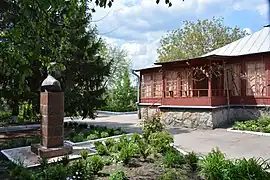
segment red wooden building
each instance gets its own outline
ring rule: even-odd
[[[162,111],[164,121],[171,125],[178,126],[209,128],[213,128],[222,126],[236,120],[241,120],[257,118],[263,113],[267,113],[267,107],[270,103],[270,27],[266,26],[261,30],[202,56],[197,58],[156,63],[152,67],[136,70],[140,72],[140,87],[139,112],[143,117],[148,116],[157,111]]]

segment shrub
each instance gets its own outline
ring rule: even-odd
[[[99,155],[94,155],[87,158],[87,168],[94,174],[96,174],[103,169],[104,165],[103,158]]]
[[[109,155],[109,152],[106,146],[107,145],[105,145],[101,143],[102,144],[100,144],[96,146],[97,152],[98,154],[102,156],[105,155]]]
[[[196,153],[194,152],[190,152],[186,155],[185,156],[185,161],[193,171],[197,170],[198,166],[198,163],[199,159]]]
[[[120,128],[118,128],[114,130],[113,134],[116,135],[120,135],[124,133]]]
[[[141,139],[141,136],[137,133],[136,133],[132,134],[132,136],[130,137],[130,141],[134,143],[139,143]]]
[[[107,147],[110,152],[112,148],[116,142],[115,139],[111,138],[107,139],[106,138],[105,144]]]
[[[164,152],[169,148],[170,148],[170,144],[173,143],[173,138],[171,134],[167,132],[155,132],[157,133],[152,133],[149,137],[149,141],[151,146],[155,148],[157,152],[161,153]]]
[[[223,178],[223,176],[227,168],[230,164],[230,161],[229,161],[225,159],[225,155],[217,148],[216,150],[214,149],[209,153],[201,160],[199,160],[200,172],[200,174],[204,177],[209,180],[222,180]]]
[[[164,125],[162,122],[161,118],[160,113],[157,113],[155,114],[151,117],[150,118],[143,121],[143,129],[142,127],[143,133],[143,137],[147,139],[150,135],[150,134],[163,131],[165,126]]]
[[[173,148],[172,148],[167,151],[166,152],[163,159],[163,162],[166,167],[171,168],[179,167],[181,165],[185,163],[184,158],[184,156],[179,152]]]
[[[100,137],[96,134],[91,134],[87,136],[87,140],[99,139],[98,138]]]
[[[119,170],[121,171],[118,171],[114,173],[113,173],[109,176],[109,180],[128,180],[128,178],[124,172],[125,171]]]
[[[59,180],[61,179],[65,179],[70,176],[70,171],[67,169],[68,168],[59,164],[53,166],[49,166],[47,167],[49,168],[45,169],[44,174],[45,179],[55,179]]]
[[[119,152],[119,156],[118,154],[119,160],[120,160],[126,165],[128,164],[137,151],[137,147],[136,144],[135,144],[131,142],[128,143],[124,145],[126,146],[122,146],[121,150]]]
[[[34,178],[31,173],[32,172],[22,166],[15,166],[10,172],[10,178],[16,180],[24,180],[22,179],[29,180],[34,179]]]
[[[0,111],[0,121],[5,120],[9,120],[11,117],[11,113],[10,112]]]
[[[83,160],[86,160],[88,156],[88,151],[86,149],[85,151],[81,151],[80,154]]]
[[[257,180],[266,179],[270,179],[269,172],[268,174],[265,170],[267,166],[267,164],[261,159],[253,159],[255,158],[248,159],[242,158],[244,159],[239,159],[237,160],[229,166],[227,171],[226,172],[224,180],[225,179],[248,179]]]
[[[141,156],[145,159],[150,155],[152,154],[153,150],[152,148],[147,142],[144,138],[142,138],[138,141],[137,146],[138,144],[138,151]]]
[[[84,132],[83,134],[82,132],[78,134],[73,137],[72,140],[74,142],[80,142],[84,141],[85,137],[84,136]]]
[[[101,138],[105,138],[109,136],[109,133],[107,132],[101,132],[100,134]]]
[[[80,160],[74,161],[70,167],[69,165],[69,170],[71,174],[73,179],[94,179],[90,177],[92,177],[92,172],[88,169],[86,167],[86,161],[81,159]]]

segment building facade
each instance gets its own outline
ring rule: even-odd
[[[266,27],[260,31],[211,52],[203,56],[191,59],[181,60],[159,63],[155,63],[155,66],[149,68],[139,69],[140,75],[140,96],[138,106],[142,118],[146,118],[158,111],[162,111],[162,119],[169,125],[180,127],[203,128],[213,128],[225,126],[237,120],[257,119],[261,114],[268,113],[268,107],[270,104],[270,28]]]

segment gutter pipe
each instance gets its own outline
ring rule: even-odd
[[[138,118],[141,119],[141,114],[139,106],[140,94],[140,76],[134,72],[136,71],[134,70],[132,70],[132,74],[137,77],[137,100],[136,104],[138,112]]]

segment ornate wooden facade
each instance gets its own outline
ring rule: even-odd
[[[239,56],[220,56],[214,55],[186,60],[161,63],[156,63],[162,66],[152,68],[140,69],[140,97],[140,103],[143,104],[155,105],[155,104],[171,106],[219,106],[231,104],[232,105],[270,105],[270,90],[269,86],[270,82],[270,52],[256,54]]]

